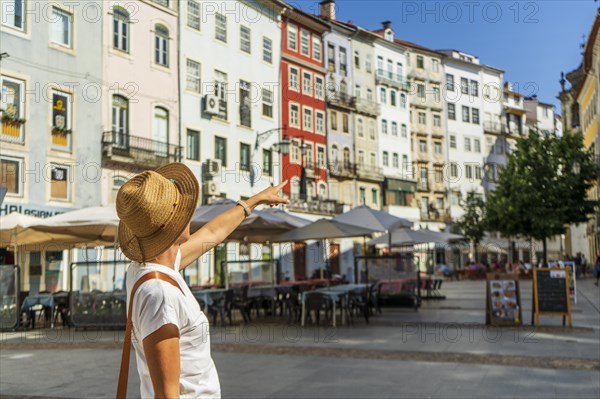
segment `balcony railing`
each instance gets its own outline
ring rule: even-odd
[[[171,162],[175,162],[181,160],[182,151],[182,147],[164,142],[113,131],[103,132],[102,142],[103,158],[110,161],[126,163],[134,163],[140,166],[151,167],[157,167]]]
[[[358,163],[356,169],[356,173],[359,178],[367,179],[379,181],[383,181],[382,168],[377,166],[365,164]]]
[[[410,91],[410,82],[405,76],[396,74],[396,73],[388,71],[381,69],[377,69],[376,78],[378,83],[385,83],[389,85],[393,86],[401,90]]]
[[[329,166],[329,171],[332,176],[343,177],[354,177],[356,174],[356,166],[354,163],[346,162],[332,162]]]
[[[2,118],[1,139],[2,141],[19,144],[24,144],[24,126],[25,122],[19,120],[15,120],[7,118]]]
[[[500,134],[502,131],[502,125],[498,122],[488,121],[484,121],[484,125],[483,123],[485,133],[486,132]]]
[[[447,221],[448,217],[447,213],[443,210],[438,210],[432,209],[427,212],[423,212],[423,211],[420,212],[420,216],[422,221],[428,221],[443,222]]]
[[[318,198],[316,197],[312,198],[307,196],[297,195],[293,195],[287,207],[288,210],[293,212],[312,213],[327,215],[336,215],[344,212],[344,208],[343,210],[344,205],[334,200]]]
[[[357,97],[356,100],[356,108],[358,112],[361,112],[366,114],[375,116],[379,116],[380,112],[380,105],[374,101],[368,99]]]
[[[356,96],[351,96],[346,93],[341,93],[335,92],[328,95],[327,100],[330,104],[348,108],[353,109],[355,108],[356,100]]]

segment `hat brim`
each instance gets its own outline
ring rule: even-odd
[[[165,227],[153,235],[139,239],[121,220],[118,227],[118,243],[124,255],[131,260],[143,263],[155,258],[164,252],[176,242],[187,226],[193,216],[197,205],[199,194],[199,183],[191,170],[185,165],[181,163],[170,163],[155,170],[155,172],[163,176],[168,179],[171,179],[179,191],[180,197],[176,212]]]

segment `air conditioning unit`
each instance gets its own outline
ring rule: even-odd
[[[208,94],[204,96],[204,111],[208,114],[214,115],[218,115],[219,113],[219,99],[216,95]]]
[[[208,159],[202,166],[204,176],[217,176],[220,174],[221,164],[222,164],[220,159]]]
[[[203,184],[203,190],[205,195],[212,196],[216,196],[220,195],[220,187],[217,181],[208,181]]]

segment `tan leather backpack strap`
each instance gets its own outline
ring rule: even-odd
[[[130,360],[132,328],[132,313],[134,296],[137,290],[142,284],[151,279],[159,279],[169,283],[176,287],[185,295],[184,292],[176,281],[170,276],[160,272],[154,271],[143,275],[135,284],[133,287],[130,295],[127,316],[127,320],[122,355],[119,376],[116,399],[126,399],[129,366]]]

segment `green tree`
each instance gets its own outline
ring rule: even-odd
[[[507,237],[517,235],[543,241],[543,261],[547,262],[547,238],[564,232],[566,225],[586,222],[589,214],[593,212],[594,203],[586,199],[587,192],[591,187],[598,171],[591,152],[584,150],[582,134],[565,133],[561,138],[553,134],[546,135],[534,130],[530,130],[528,137],[518,140],[515,151],[510,155],[506,166],[500,171],[499,180],[494,191],[488,197],[486,208],[486,222],[488,229],[500,232]]]
[[[477,260],[477,248],[479,243],[484,236],[486,228],[485,220],[486,220],[485,214],[486,212],[485,203],[482,196],[473,191],[467,193],[467,197],[462,205],[465,212],[463,216],[457,221],[456,226],[461,233],[474,245],[475,256],[475,260]]]

